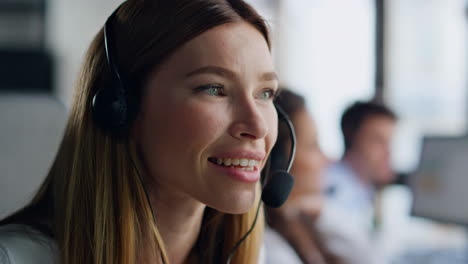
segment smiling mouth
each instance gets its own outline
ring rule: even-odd
[[[242,158],[218,158],[210,157],[212,158],[208,158],[208,161],[216,165],[246,171],[254,171],[259,162],[257,160]]]

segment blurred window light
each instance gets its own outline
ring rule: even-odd
[[[467,25],[466,9],[468,0],[416,0],[412,1],[404,0],[392,0],[387,2],[386,7],[386,77],[385,98],[387,103],[394,108],[400,117],[402,127],[395,143],[397,153],[394,163],[407,170],[416,167],[419,156],[419,150],[411,140],[426,135],[440,135],[451,136],[460,135],[466,133],[467,117],[467,62],[468,58]]]
[[[375,6],[372,0],[289,0],[280,2],[279,16],[281,21],[279,27],[275,33],[278,40],[275,44],[278,50],[274,50],[277,57],[277,68],[283,83],[306,96],[309,108],[316,119],[319,132],[320,143],[326,154],[333,158],[340,158],[343,150],[342,138],[339,124],[342,113],[345,108],[356,100],[369,100],[374,96],[375,60]]]

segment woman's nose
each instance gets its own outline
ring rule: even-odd
[[[245,99],[235,105],[235,109],[233,111],[233,122],[230,128],[230,132],[233,137],[240,139],[260,139],[266,137],[268,131],[268,127],[266,114],[266,109],[263,109],[264,106],[258,106],[254,99]]]

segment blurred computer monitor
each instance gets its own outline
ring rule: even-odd
[[[412,215],[424,217],[440,221],[459,224],[468,225],[468,138],[456,137],[425,137],[423,143],[419,166],[415,172],[410,178],[409,184],[413,192],[414,198],[412,208]]]

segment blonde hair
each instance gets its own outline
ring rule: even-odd
[[[131,138],[125,139],[113,136],[97,127],[94,122],[91,109],[92,99],[97,89],[109,83],[111,74],[105,56],[103,33],[102,29],[94,39],[87,53],[76,88],[73,103],[61,145],[47,177],[34,198],[26,207],[0,222],[4,224],[15,222],[31,225],[56,239],[60,252],[61,263],[68,264],[94,263],[99,264],[129,264],[139,262],[141,248],[149,249],[169,263],[161,236],[153,219],[150,205],[145,195],[144,187],[138,178],[138,174],[128,155],[138,162],[135,143]],[[115,25],[117,34],[118,60],[136,95],[142,96],[144,92],[139,90],[148,73],[159,65],[182,44],[211,28],[221,24],[237,21],[248,21],[262,33],[269,45],[268,31],[261,17],[247,4],[240,0],[224,1],[220,0],[206,1],[191,0],[159,1],[132,0],[125,3],[117,14]],[[231,249],[247,231],[253,222],[257,207],[253,206],[249,212],[239,215],[225,214],[210,208],[206,209],[198,242],[196,246],[203,250],[203,263],[217,263],[226,259]],[[258,260],[263,231],[263,216],[262,211],[255,228],[238,249],[231,263],[252,263]]]

